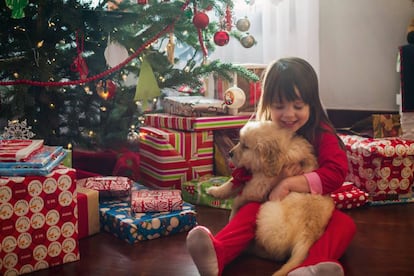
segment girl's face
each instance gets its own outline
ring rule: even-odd
[[[304,126],[309,119],[310,115],[310,109],[309,104],[307,104],[300,98],[289,102],[283,99],[282,102],[276,102],[271,105],[270,114],[271,112],[271,119],[278,124],[279,127],[295,132],[299,130],[303,126]],[[298,91],[295,92],[299,95]]]

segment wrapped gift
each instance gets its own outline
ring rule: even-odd
[[[372,138],[366,138],[354,135],[339,135],[345,144],[346,148],[349,165],[349,173],[346,180],[354,183],[360,189],[368,192],[370,200],[398,200],[402,198],[412,198],[412,185],[414,178],[413,172],[414,166],[414,141],[402,139],[397,137],[376,139]]]
[[[0,140],[0,162],[19,162],[24,161],[28,158],[38,150],[42,148],[44,141],[42,140],[23,140],[13,139],[9,140],[5,139],[6,140]]]
[[[188,181],[213,172],[213,136],[212,131],[204,131],[190,132],[145,126],[140,128],[140,138],[141,178],[141,183],[149,187],[160,188],[181,189],[181,183]]]
[[[103,199],[116,198],[128,197],[130,194],[131,186],[133,181],[126,177],[116,176],[93,176],[77,180],[77,185],[83,187],[90,189],[95,190],[99,192],[99,198],[103,200]]]
[[[171,190],[135,190],[131,192],[131,208],[132,212],[140,213],[145,212],[154,212],[173,211],[182,210],[183,206],[183,201],[181,195],[181,191],[176,189]]]
[[[231,209],[232,205],[232,199],[223,200],[221,199],[217,199],[206,193],[206,189],[212,186],[219,186],[228,181],[231,178],[227,176],[214,176],[210,175],[208,176],[203,176],[198,179],[194,179],[186,182],[182,184],[182,196],[184,201],[194,204],[208,206],[216,208]]]
[[[0,169],[9,169],[30,168],[42,168],[46,165],[52,160],[57,158],[59,154],[63,151],[63,148],[59,146],[43,146],[37,150],[27,158],[23,161],[13,162],[0,162]]]
[[[28,273],[38,270],[79,260],[79,251],[77,225],[77,203],[75,177],[75,170],[63,166],[59,166],[46,176],[0,177],[0,275],[16,275]]]
[[[255,117],[252,113],[248,113],[231,116],[230,115],[226,116],[200,117],[188,117],[168,114],[160,113],[155,114],[145,114],[145,125],[158,128],[166,128],[178,130],[193,131],[217,130],[230,129],[239,129],[242,127],[250,120]]]
[[[402,130],[400,120],[400,114],[374,114],[372,115],[373,125],[373,137],[375,138],[394,137],[398,137],[402,135]]]
[[[202,96],[178,96],[174,97],[165,97],[162,101],[163,108],[166,113],[192,117],[195,116],[200,116],[204,113],[208,113],[215,114],[220,113],[224,114],[227,112],[226,107],[223,100],[212,99]]]
[[[97,233],[100,231],[99,212],[99,192],[95,190],[82,187],[78,185],[77,188],[78,212],[78,227],[79,239],[87,237]]]
[[[368,193],[361,190],[352,183],[350,182],[345,182],[342,187],[335,191],[331,195],[335,203],[336,208],[341,209],[350,209],[360,207],[365,205],[368,201]]]
[[[131,244],[134,244],[142,241],[149,240],[171,235],[182,232],[188,231],[196,225],[196,213],[194,209],[194,206],[188,203],[184,203],[182,210],[169,212],[160,212],[136,213],[132,217],[129,203],[120,201],[111,201],[100,203],[100,220],[102,229]]]
[[[36,163],[27,163],[27,165],[23,165],[15,167],[0,167],[0,175],[7,176],[17,176],[36,175],[40,175],[44,176],[51,173],[54,169],[56,167],[61,164],[67,153],[60,146],[60,150],[54,154],[48,159],[46,164],[40,167],[35,167],[31,166]]]
[[[67,167],[73,167],[72,164],[72,150],[68,149],[63,149],[66,153],[66,155],[64,159],[62,161],[62,165],[63,165]]]

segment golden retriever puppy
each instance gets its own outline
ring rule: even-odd
[[[296,167],[305,172],[309,172],[317,168],[317,161],[314,155],[312,146],[303,138],[283,129],[278,129],[275,123],[268,121],[250,121],[240,131],[240,142],[229,152],[236,169],[242,169],[250,173],[251,177],[242,185],[233,179],[220,186],[208,188],[207,193],[217,198],[234,198],[230,219],[242,205],[250,201],[264,202],[258,214],[256,240],[253,249],[254,253],[260,256],[286,262],[273,276],[285,275],[291,270],[300,264],[306,257],[309,249],[316,240],[322,235],[334,209],[332,197],[326,196],[292,192],[281,201],[267,201],[269,193],[278,182],[285,177],[290,176],[289,168]]]
[[[303,172],[308,172],[314,170],[317,166],[317,162],[313,152],[313,148],[304,138],[297,136],[285,129],[278,129],[275,123],[268,121],[249,121],[240,131],[240,142],[231,149],[230,154],[236,170],[249,173],[253,178],[242,185],[234,177],[227,182],[220,186],[215,186],[207,189],[207,193],[217,198],[234,198],[231,218],[240,207],[249,201],[257,201],[262,202],[266,201],[270,191],[277,182],[288,175],[289,169],[293,166],[299,166]]]

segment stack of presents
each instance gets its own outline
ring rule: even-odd
[[[188,231],[196,225],[196,205],[202,205],[214,208],[231,209],[232,200],[217,200],[206,194],[206,189],[213,185],[220,185],[230,179],[231,171],[228,152],[237,142],[239,129],[255,114],[248,108],[232,115],[226,114],[217,108],[215,99],[206,107],[207,98],[203,101],[200,110],[190,97],[177,100],[171,98],[167,100],[169,113],[149,114],[145,115],[145,124],[140,129],[139,152],[111,154],[106,153],[74,152],[70,154],[61,148],[44,145],[42,140],[0,140],[0,275],[18,275],[79,260],[79,240],[102,231],[108,232],[131,245],[144,241]],[[414,142],[397,137],[369,138],[348,133],[339,135],[346,147],[349,161],[348,181],[339,190],[332,194],[338,209],[348,209],[368,205],[411,202],[414,164]],[[255,89],[254,93],[246,93],[249,108],[256,101],[249,96],[259,97]],[[130,170],[122,170],[124,164],[130,164]],[[102,169],[93,171],[91,164]],[[384,116],[385,126],[389,119]],[[109,163],[111,168],[102,168]]]

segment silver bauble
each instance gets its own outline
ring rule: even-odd
[[[254,37],[252,35],[248,34],[244,36],[240,39],[241,45],[242,43],[243,47],[247,48],[251,48],[255,43],[256,42]]]
[[[245,18],[244,18],[237,20],[236,25],[236,27],[239,31],[244,32],[248,31],[250,27],[250,22],[246,16]]]

